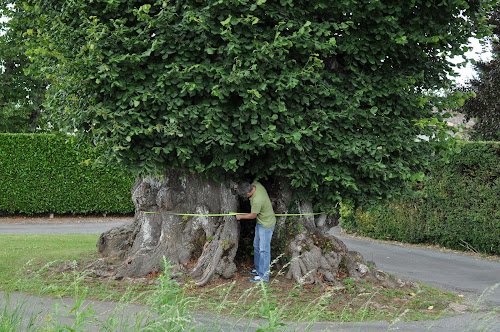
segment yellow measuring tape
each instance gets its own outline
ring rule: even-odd
[[[161,213],[180,216],[189,216],[210,217],[229,216],[244,215],[249,214],[247,213],[237,213],[233,212],[222,214],[196,214],[184,213],[162,212],[157,212],[143,211],[144,213],[149,214],[163,214]],[[297,213],[295,214],[275,214],[275,216],[299,216],[314,215],[318,215],[323,213]]]

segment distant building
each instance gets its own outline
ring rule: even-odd
[[[466,121],[465,115],[459,112],[455,111],[446,111],[452,116],[450,117],[445,119],[445,120],[450,127],[457,127],[455,128],[462,127],[464,132],[458,133],[462,138],[467,139],[468,139],[468,133],[469,133],[474,130],[471,128],[473,127],[475,123],[474,119],[472,119],[468,121]],[[450,134],[452,133],[450,130]]]
[[[473,131],[472,127],[473,127],[476,121],[472,120],[466,121],[465,115],[459,112],[455,111],[445,111],[441,114],[450,114],[450,117],[444,119],[448,126],[458,128],[463,128],[463,131],[455,134],[452,130],[447,131],[448,134],[453,135],[459,135],[462,139],[467,140],[469,139],[469,133]],[[417,138],[422,141],[429,141],[429,137],[424,135],[418,135]],[[433,107],[435,113],[439,112],[437,107]]]

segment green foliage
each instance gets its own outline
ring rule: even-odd
[[[387,240],[395,240],[404,242],[417,243],[428,241],[425,235],[425,224],[419,217],[416,202],[409,199],[400,201],[391,201],[380,206],[374,207],[365,212],[360,206],[354,210],[347,211],[347,216],[342,215],[342,227],[348,231],[355,232],[377,238]]]
[[[475,98],[467,100],[460,112],[465,113],[469,119],[473,118],[476,122],[473,127],[474,131],[471,137],[481,140],[489,140],[496,141],[500,140],[500,45],[499,41],[500,35],[500,9],[496,8],[489,18],[489,23],[495,26],[493,30],[495,38],[491,40],[492,46],[493,59],[489,61],[480,61],[474,65],[479,74],[479,78],[470,80],[467,87],[462,90],[475,93]]]
[[[488,34],[488,26],[484,24],[484,13],[495,1],[450,0],[446,2],[406,1],[386,3],[379,1],[256,1],[241,0],[177,1],[81,0],[71,1],[50,0],[16,3],[31,20],[34,34],[25,36],[33,61],[33,71],[52,79],[46,106],[53,115],[53,121],[66,131],[104,145],[109,153],[129,166],[146,173],[171,168],[198,173],[217,181],[240,178],[286,178],[301,198],[315,201],[327,209],[342,199],[364,203],[392,196],[405,187],[405,180],[413,177],[434,158],[454,144],[446,135],[438,114],[431,109],[450,106],[448,98],[426,92],[447,85],[446,74],[453,71],[446,57],[461,53],[469,36]],[[415,140],[418,135],[430,137],[429,144],[421,144]]]
[[[352,217],[352,211],[341,211],[348,217],[343,220],[343,227],[371,237],[417,243],[433,243],[456,249],[466,249],[493,254],[500,254],[500,176],[500,142],[472,142],[464,145],[460,154],[455,155],[447,165],[434,167],[424,180],[420,197],[407,197],[402,201],[392,201],[378,208],[365,212],[359,207]]]
[[[97,159],[99,154],[89,148],[77,148],[77,144],[66,142],[65,137],[45,134],[0,134],[0,182],[2,186],[0,193],[0,213],[23,213],[30,214],[47,213],[68,214],[117,213],[131,213],[135,210],[130,195],[130,190],[134,182],[134,176],[127,171],[115,164],[95,166],[91,161]]]
[[[4,18],[11,17],[11,19],[5,22],[0,22],[0,43],[0,132],[34,132],[38,124],[38,119],[42,110],[42,105],[47,83],[45,78],[37,78],[24,72],[30,59],[24,54],[27,48],[24,42],[23,34],[28,33],[26,23],[26,18],[16,14],[12,7],[8,7],[6,1],[0,1],[0,17]]]
[[[329,238],[321,235],[311,234],[310,233],[311,238],[313,241],[315,246],[316,246],[321,249],[323,253],[331,252],[336,250],[335,246],[334,246]]]

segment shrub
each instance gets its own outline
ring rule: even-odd
[[[76,144],[64,137],[46,134],[0,134],[0,181],[2,190],[0,192],[0,213],[6,214],[23,213],[31,215],[46,213],[69,214],[118,213],[125,214],[134,212],[134,206],[131,199],[130,190],[134,181],[134,176],[118,165],[97,165],[90,161],[95,161],[99,155],[89,147],[77,148]]]
[[[345,216],[343,225],[348,230],[372,237],[416,243],[425,242],[437,244],[456,249],[466,249],[493,254],[500,254],[500,142],[468,142],[462,147],[462,151],[451,158],[450,163],[444,166],[434,166],[424,180],[420,198],[406,197],[401,201],[392,201],[369,211],[363,211],[359,208],[353,213],[352,208],[342,212]]]

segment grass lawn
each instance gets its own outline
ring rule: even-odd
[[[29,280],[38,272],[62,261],[67,261],[80,260],[85,257],[90,258],[96,251],[96,245],[99,235],[93,234],[35,235],[0,235],[0,289],[4,291],[23,291],[35,294],[39,291],[43,291],[39,283],[30,283]],[[50,285],[52,280],[45,280],[45,285]]]
[[[421,290],[405,289],[387,289],[374,283],[356,283],[348,278],[343,281],[344,286],[322,290],[317,287],[302,287],[278,274],[273,278],[271,283],[262,286],[249,283],[245,267],[241,267],[232,280],[219,279],[216,283],[203,287],[197,287],[189,280],[185,278],[182,286],[169,282],[161,275],[129,281],[119,281],[95,278],[85,273],[84,266],[98,258],[96,245],[99,235],[0,235],[0,291],[12,292],[16,291],[42,296],[61,297],[74,296],[74,287],[85,288],[86,299],[109,300],[150,304],[152,298],[162,297],[157,294],[175,294],[176,304],[181,300],[189,304],[189,310],[207,311],[218,314],[242,317],[266,317],[271,313],[285,321],[331,321],[406,320],[435,319],[452,314],[448,304],[460,302],[461,298],[454,294],[441,291],[425,285],[421,285]]]

